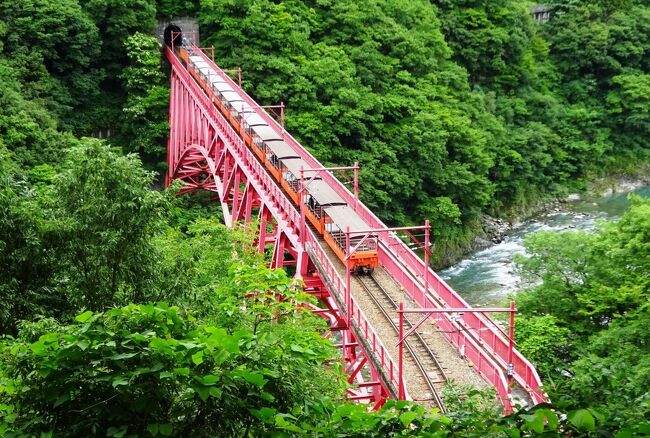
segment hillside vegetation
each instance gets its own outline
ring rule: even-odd
[[[225,68],[243,67],[245,89],[263,104],[287,103],[287,128],[327,165],[360,161],[362,198],[386,222],[404,224],[433,220],[438,262],[481,232],[480,216],[521,214],[544,199],[581,189],[594,177],[632,173],[648,159],[650,126],[650,6],[639,0],[550,2],[552,20],[540,25],[531,20],[528,2],[509,0],[471,1],[380,0],[376,1],[160,0],[0,0],[0,436],[477,436],[585,435],[626,437],[649,432],[648,361],[648,203],[638,199],[620,223],[605,225],[595,234],[539,235],[528,242],[530,257],[521,261],[522,269],[541,282],[520,297],[519,346],[542,371],[554,405],[535,407],[502,419],[485,394],[466,388],[449,388],[447,416],[411,403],[389,403],[377,413],[344,401],[345,378],[324,322],[303,308],[313,301],[284,272],[266,269],[264,257],[253,251],[253,229],[226,230],[209,196],[176,197],[178,186],[159,190],[167,133],[168,71],[152,32],[158,16],[195,15],[201,24],[202,45],[215,45],[218,63]]]

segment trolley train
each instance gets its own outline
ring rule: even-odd
[[[167,45],[171,46],[191,75],[211,99],[214,104],[270,173],[287,193],[297,207],[300,202],[299,190],[300,180],[300,170],[310,167],[307,163],[284,139],[284,134],[268,124],[241,96],[225,79],[222,73],[214,70],[177,31],[173,30],[165,39]],[[351,271],[355,273],[368,273],[378,266],[377,238],[368,238],[359,246],[362,236],[357,232],[366,230],[370,228],[365,222],[330,185],[317,176],[310,181],[306,188],[305,205],[306,217],[324,239],[341,261],[345,262],[346,250],[346,230],[350,231],[350,249],[358,246],[350,258]]]

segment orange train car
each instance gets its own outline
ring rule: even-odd
[[[286,160],[300,158],[298,154],[283,140],[269,140],[264,142],[264,150],[265,158],[264,162],[265,166],[275,179],[277,181],[281,184],[282,180],[281,160]]]
[[[333,220],[325,214],[325,208],[336,206],[346,206],[345,200],[336,193],[331,186],[321,179],[311,181],[307,187],[308,194],[306,198],[307,207],[306,210],[306,217],[316,228],[319,234],[324,235],[327,225]]]
[[[281,172],[282,174],[281,185],[296,205],[300,206],[300,194],[299,196],[301,174],[300,169],[309,169],[310,167],[304,159],[300,158],[293,158],[289,159],[284,159],[280,160]],[[310,172],[305,172],[305,179],[306,181],[309,177]]]
[[[330,221],[326,223],[324,236],[325,240],[341,260],[345,262],[346,249],[346,232],[350,231],[350,250],[354,250],[353,254],[349,257],[350,263],[350,268],[353,273],[370,273],[377,267],[379,262],[377,248],[377,237],[368,237],[362,242],[364,235],[359,232],[368,231],[368,226],[362,218],[351,208],[346,205],[342,206],[332,206],[324,208],[325,215],[329,217]]]
[[[217,108],[240,135],[270,173],[281,185],[296,205],[300,205],[299,189],[300,179],[300,168],[308,168],[307,164],[283,138],[283,134],[270,126],[235,90],[200,57],[182,47],[177,47],[180,58],[185,62],[191,75],[210,97]],[[352,273],[371,273],[378,264],[377,242],[376,237],[366,239],[361,245],[357,247],[363,237],[358,231],[368,230],[368,225],[364,221],[329,184],[316,176],[306,187],[305,207],[306,217],[323,237],[341,261],[346,262],[346,229],[350,231],[350,249],[357,248],[350,258]],[[311,171],[304,177],[309,180]]]

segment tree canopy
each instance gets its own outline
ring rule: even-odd
[[[518,325],[519,347],[539,366],[553,402],[501,417],[491,394],[454,386],[447,390],[448,415],[408,402],[389,402],[376,413],[342,400],[346,385],[338,353],[328,338],[326,323],[303,308],[314,301],[283,270],[270,270],[253,248],[254,232],[246,227],[229,230],[220,221],[210,195],[176,198],[177,185],[161,191],[158,175],[163,174],[169,88],[159,43],[151,36],[157,17],[195,15],[201,25],[202,45],[215,45],[219,66],[244,69],[244,88],[262,104],[287,103],[287,128],[325,164],[360,162],[362,200],[387,222],[402,225],[432,219],[436,262],[441,263],[481,233],[481,215],[518,215],[548,197],[583,189],[593,178],[633,172],[647,163],[650,119],[650,7],[641,0],[547,1],[551,16],[547,23],[534,23],[528,2],[517,0],[380,0],[373,2],[318,0],[136,0],[0,0],[0,436],[261,436],[611,436],[625,437],[649,433],[648,295],[650,204],[638,198],[620,222],[602,225],[596,233],[540,234],[531,238],[521,267],[534,282],[517,300],[524,317]]]

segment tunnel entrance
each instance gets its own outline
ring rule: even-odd
[[[182,31],[180,27],[174,24],[171,24],[165,28],[164,33],[164,41],[165,45],[172,47],[178,46],[182,45],[182,37],[183,39]]]

